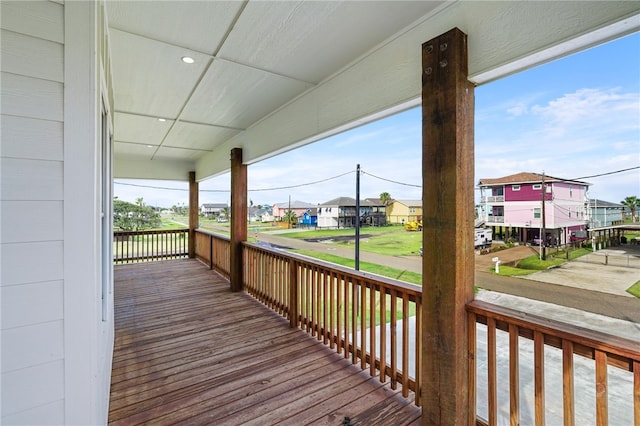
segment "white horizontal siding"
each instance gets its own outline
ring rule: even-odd
[[[1,297],[1,320],[2,328],[6,329],[31,325],[63,319],[63,282],[59,280],[57,281],[49,281],[37,283],[25,284],[0,287]]]
[[[18,201],[40,200],[41,201],[58,201],[63,199],[63,163],[55,161],[27,160],[8,158],[1,158],[0,165],[2,171],[1,192],[2,200],[7,201],[13,200]]]
[[[2,373],[2,384],[3,388],[2,397],[2,411],[3,417],[19,413],[23,411],[55,402],[61,400],[64,395],[64,363],[62,359],[52,362],[5,373]],[[2,420],[3,424],[9,424],[4,417]]]
[[[35,425],[42,426],[65,425],[64,416],[64,403],[61,399],[52,403],[29,409],[13,415],[7,416],[2,418],[2,422],[7,425],[18,426],[31,426]]]
[[[0,193],[2,201],[0,241],[0,278],[2,374],[1,385],[0,424],[27,425],[65,424],[64,295],[64,227],[64,196],[63,192],[64,150],[63,120],[64,116],[64,8],[62,4],[46,1],[1,1],[0,6],[1,37],[0,44],[0,102],[1,106]]]
[[[2,286],[50,281],[63,279],[63,244],[60,240],[53,242],[20,243],[10,244],[2,244],[2,251],[1,270],[0,277]]]
[[[2,30],[0,34],[0,39],[2,67],[3,71],[16,74],[33,77],[46,80],[51,80],[59,82],[63,82],[63,45],[58,43],[17,33],[10,31]]]
[[[3,157],[8,157],[39,160],[46,160],[63,161],[63,124],[62,122],[3,115],[0,118],[0,125],[2,145],[0,149],[0,155]]]
[[[47,241],[62,240],[63,236],[63,201],[4,201],[1,220],[0,235],[0,240],[4,243]]]
[[[37,365],[49,363],[63,358],[63,320],[56,321],[2,330],[2,373],[5,373],[22,369]]]
[[[64,8],[62,5],[47,1],[2,1],[1,25],[3,29],[7,29],[16,32],[60,43],[64,43]]]
[[[8,73],[3,71],[0,77],[1,91],[1,105],[3,114],[59,121],[63,121],[63,83],[45,80]]]

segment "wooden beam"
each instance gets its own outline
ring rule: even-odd
[[[188,248],[189,258],[196,258],[196,242],[195,231],[199,225],[199,185],[196,179],[196,175],[195,171],[189,172],[189,231]]]
[[[452,425],[475,424],[475,413],[469,413],[469,376],[469,371],[466,304],[473,299],[474,273],[474,243],[473,239],[474,199],[474,87],[467,79],[467,36],[456,28],[423,44],[422,48],[423,172],[423,204],[424,218],[423,239],[424,255],[423,260],[422,383],[421,398],[423,410],[422,425]]]
[[[243,285],[242,243],[247,240],[247,167],[242,162],[242,148],[233,148],[231,151],[231,204],[230,267],[230,287],[232,291],[242,291]]]

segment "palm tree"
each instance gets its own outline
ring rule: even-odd
[[[288,222],[290,227],[292,223],[297,223],[297,217],[296,213],[292,210],[287,210],[283,218],[283,221]]]
[[[622,199],[621,204],[625,206],[626,208],[630,210],[631,214],[632,222],[633,224],[635,221],[635,214],[637,209],[640,208],[640,199],[636,196],[628,196],[623,201]]]
[[[392,199],[391,195],[387,192],[382,192],[379,196],[381,202],[384,204],[385,208],[385,220],[388,224],[391,211],[388,208],[392,201]]]

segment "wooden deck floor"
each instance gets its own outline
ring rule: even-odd
[[[115,266],[115,311],[116,337],[113,363],[109,424],[149,424],[281,425],[326,424],[390,425],[419,424],[421,410],[412,403],[301,330],[289,328],[288,322],[246,294],[229,292],[227,281],[193,259]]]

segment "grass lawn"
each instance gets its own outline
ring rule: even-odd
[[[522,276],[531,274],[537,271],[536,270],[528,269],[524,269],[503,265],[499,266],[499,274],[497,275],[504,276]],[[491,267],[490,270],[495,273],[495,267]]]
[[[551,258],[548,255],[546,260],[540,260],[538,255],[533,255],[519,261],[517,265],[519,269],[522,269],[536,271],[549,269],[551,267],[561,265],[567,261],[564,259]]]
[[[365,227],[360,229],[361,240],[360,241],[360,249],[363,251],[387,255],[403,256],[412,255],[419,255],[419,249],[422,245],[422,232],[415,232],[405,231],[402,226],[384,226],[382,227]],[[355,236],[355,229],[339,229],[337,230],[307,231],[286,233],[280,234],[280,236],[300,239],[321,238],[342,237]],[[355,243],[351,240],[343,241],[336,240],[333,244],[339,246],[351,246]]]
[[[637,282],[626,290],[627,292],[631,294],[637,298],[640,298],[640,281]]]
[[[404,281],[421,286],[421,274],[417,274],[409,271],[403,271],[388,267],[365,262],[360,262],[360,270],[366,272],[372,273],[383,276]],[[310,257],[321,260],[352,268],[354,267],[354,260],[319,252],[304,250],[291,250],[293,252]],[[386,296],[386,310],[387,322],[390,322],[391,304],[391,298]],[[396,319],[402,319],[402,300],[398,298],[397,305],[397,312]],[[408,316],[414,316],[416,310],[415,303],[410,302],[408,308]],[[380,312],[378,308],[376,311],[376,324],[380,325]],[[366,321],[369,321],[368,311]],[[348,314],[350,318],[351,311]]]
[[[420,286],[422,285],[422,275],[420,274],[409,271],[405,271],[389,267],[366,262],[360,262],[360,270],[394,279],[403,281]],[[354,268],[355,264],[355,260],[324,253],[307,250],[292,250],[292,251],[306,256],[341,265],[347,267]]]

